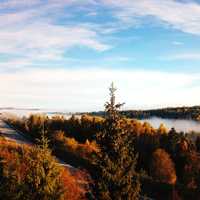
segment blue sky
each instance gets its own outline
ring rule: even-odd
[[[119,89],[118,94],[119,101],[127,102],[125,108],[141,109],[170,106],[195,105],[199,104],[200,98],[200,1],[190,0],[143,0],[137,1],[127,0],[20,0],[0,0],[0,106],[31,107],[62,109],[73,111],[102,110],[107,97],[109,83],[113,81]]]

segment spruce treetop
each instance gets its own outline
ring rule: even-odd
[[[114,87],[114,83],[112,81],[110,88],[109,87],[110,95],[110,101],[108,102],[106,102],[105,106],[106,118],[108,118],[114,120],[118,119],[119,117],[119,112],[120,108],[125,104],[123,103],[117,103],[116,105],[115,97],[115,93],[117,90],[118,89]]]

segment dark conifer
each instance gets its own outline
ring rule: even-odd
[[[107,199],[120,200],[124,199],[129,200],[137,200],[140,190],[140,185],[138,175],[135,170],[136,162],[136,157],[133,150],[132,145],[132,141],[130,135],[125,127],[125,120],[119,115],[119,110],[123,104],[116,104],[115,99],[115,90],[113,82],[109,90],[110,90],[110,101],[105,104],[106,119],[104,123],[104,130],[97,135],[97,142],[101,150],[101,154],[98,156],[97,163],[97,178],[98,178],[96,186],[97,192],[96,194],[98,199],[102,199],[107,200]]]

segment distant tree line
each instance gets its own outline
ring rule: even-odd
[[[121,114],[127,117],[128,118],[143,119],[147,119],[152,117],[156,117],[174,119],[188,119],[193,120],[200,121],[200,106],[195,106],[191,107],[177,107],[156,109],[148,110],[127,110],[121,111]],[[95,116],[100,116],[104,117],[105,116],[105,112],[101,111],[97,112],[87,113]]]

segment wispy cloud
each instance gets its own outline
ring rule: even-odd
[[[184,53],[176,54],[167,56],[160,58],[163,60],[167,60],[171,61],[178,60],[184,60],[195,61],[199,61],[200,59],[200,52],[196,52],[198,53]]]
[[[38,55],[42,55],[51,54],[55,53],[56,56],[58,52],[62,53],[68,48],[75,46],[85,46],[96,50],[101,51],[105,50],[109,48],[109,46],[100,42],[97,40],[98,36],[96,33],[91,30],[84,28],[80,26],[71,26],[66,27],[55,25],[43,23],[33,23],[22,28],[18,29],[18,27],[0,31],[0,44],[1,42],[0,51],[2,53],[14,53],[18,52],[23,55],[30,54],[38,52]]]
[[[4,9],[6,8],[13,9],[20,8],[20,9],[25,7],[28,8],[26,7],[31,7],[37,5],[41,3],[41,0],[28,0],[30,1],[24,0],[19,0],[21,1],[15,0],[10,0],[6,1],[1,1],[0,4],[0,9]]]
[[[62,58],[65,51],[72,47],[79,47],[83,46],[98,51],[104,51],[110,48],[110,46],[102,41],[98,33],[90,27],[85,27],[78,23],[67,23],[63,24],[58,22],[57,19],[64,16],[70,22],[70,15],[63,10],[68,6],[78,4],[78,1],[73,0],[65,1],[57,1],[49,0],[47,4],[42,3],[42,1],[22,1],[18,4],[15,0],[2,3],[0,3],[0,44],[1,42],[0,53],[4,53],[12,55],[16,54],[19,56],[23,56],[26,58],[38,60],[38,59],[49,60],[53,60]]]
[[[177,41],[173,41],[172,44],[176,46],[181,46],[185,44],[182,42]]]
[[[124,22],[130,25],[135,19],[141,22],[144,17],[152,17],[152,23],[155,23],[155,20],[160,21],[160,23],[166,24],[168,26],[173,28],[184,32],[193,34],[200,35],[200,6],[197,2],[191,1],[184,2],[172,0],[142,0],[138,1],[128,0],[103,0],[106,5],[111,7],[113,11],[113,15]]]
[[[188,2],[183,2],[172,0],[142,0],[138,1],[126,0],[102,0],[98,1],[92,0],[81,1],[77,0],[49,0],[45,3],[41,0],[20,1],[14,0],[0,2],[0,53],[6,53],[12,56],[16,54],[30,60],[60,60],[64,57],[64,53],[69,49],[73,47],[86,47],[99,52],[107,50],[114,46],[113,42],[108,43],[109,40],[107,36],[111,36],[113,32],[122,31],[127,28],[143,23],[143,20],[149,18],[151,23],[158,23],[185,32],[200,35],[200,4],[196,3],[192,1]],[[104,7],[108,16],[107,21],[91,21],[97,15],[101,16],[103,15],[98,8]],[[78,22],[74,18],[87,7],[90,10],[84,12],[91,20]],[[174,42],[173,45],[180,45],[180,42]]]

